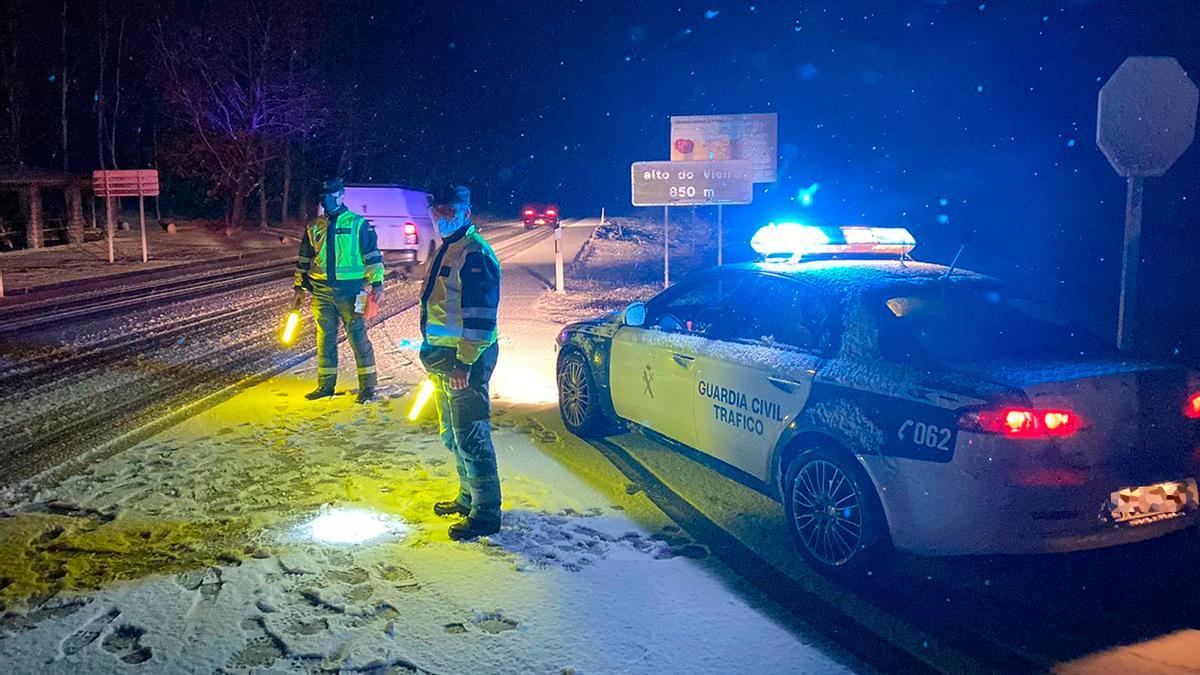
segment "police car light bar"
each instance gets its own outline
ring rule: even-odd
[[[808,226],[792,222],[775,223],[771,222],[758,230],[752,238],[751,245],[756,252],[768,259],[786,258],[792,260],[819,255],[888,255],[903,256],[912,251],[916,244],[914,237],[905,228],[886,228],[862,226],[827,227]]]

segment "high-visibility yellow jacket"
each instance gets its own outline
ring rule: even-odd
[[[300,244],[295,279],[295,287],[311,290],[311,281],[331,282],[340,281],[368,281],[373,285],[381,285],[384,279],[385,271],[374,228],[366,219],[344,208],[334,216],[331,235],[330,219],[323,215],[317,217],[307,226],[305,234]]]
[[[455,349],[455,361],[468,366],[473,364],[486,349],[496,342],[497,334],[497,314],[500,290],[500,265],[494,251],[472,224],[443,239],[442,244],[429,266],[429,274],[424,285],[421,298],[421,326],[423,338],[429,346]]]

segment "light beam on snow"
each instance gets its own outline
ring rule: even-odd
[[[409,412],[408,417],[409,421],[416,421],[419,417],[423,409],[428,403],[434,392],[434,384],[431,379],[426,378],[421,383],[416,397]]]
[[[375,512],[359,510],[333,509],[323,511],[306,526],[308,533],[313,541],[335,544],[353,544],[366,542],[388,534],[405,534],[409,528],[402,520],[385,517]]]

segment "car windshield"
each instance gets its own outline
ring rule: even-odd
[[[968,362],[1010,358],[1073,358],[1098,356],[1112,351],[1100,338],[1084,330],[1061,321],[1048,308],[998,285],[960,282],[921,289],[917,292],[891,293],[884,296],[884,315],[880,333],[881,348],[885,356],[901,360],[923,356],[941,362]]]

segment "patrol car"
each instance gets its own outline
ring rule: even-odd
[[[765,260],[704,270],[624,312],[567,326],[558,337],[557,381],[561,416],[570,432],[589,438],[634,425],[723,464],[726,472],[784,503],[788,529],[799,551],[818,569],[833,574],[860,572],[878,555],[894,548],[929,555],[1071,551],[1150,539],[1197,523],[1200,467],[1200,374],[1176,364],[1128,357],[1059,319],[1036,302],[988,276],[907,258],[915,243],[907,231],[895,228],[815,228],[786,224],[763,227],[752,242]]]

